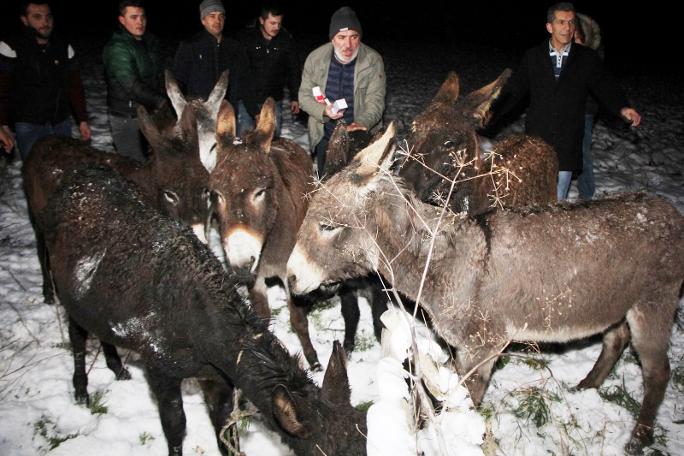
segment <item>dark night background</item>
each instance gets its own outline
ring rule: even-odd
[[[545,11],[553,1],[498,2],[487,0],[475,0],[470,2],[425,0],[409,1],[409,6],[398,6],[394,3],[360,1],[278,2],[286,12],[284,24],[296,38],[303,37],[305,42],[321,43],[327,40],[328,23],[332,12],[340,6],[348,5],[355,9],[364,28],[364,41],[370,44],[381,41],[384,46],[401,46],[405,42],[424,43],[428,52],[430,42],[445,42],[454,47],[465,46],[471,43],[491,45],[518,55],[548,36],[545,27]],[[575,1],[576,9],[595,18],[601,26],[606,50],[606,63],[613,71],[641,74],[672,72],[677,70],[674,40],[678,25],[675,13],[657,4],[629,5],[625,2]],[[93,46],[103,44],[116,26],[117,0],[67,1],[50,1],[56,23],[56,30],[78,43],[89,42]],[[146,2],[149,30],[172,44],[201,29],[198,11],[199,0],[185,0],[169,1],[151,0]],[[260,2],[223,0],[227,11],[226,31],[235,31],[257,16]],[[18,0],[1,0],[0,5],[0,38],[18,27]],[[302,60],[310,49],[302,48]]]

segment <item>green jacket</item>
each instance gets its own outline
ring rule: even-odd
[[[146,33],[141,40],[137,40],[130,34],[124,30],[116,31],[105,46],[103,53],[103,60],[107,85],[107,105],[110,111],[116,114],[136,117],[137,106],[141,104],[150,110],[158,107],[165,99],[163,88],[162,62],[158,40],[153,35]]]
[[[361,42],[355,67],[354,82],[354,122],[366,127],[371,131],[380,127],[385,106],[386,84],[386,79],[383,60],[379,53]],[[309,114],[308,126],[310,146],[312,150],[324,136],[324,123],[330,119],[324,115],[325,106],[317,102],[313,96],[312,88],[318,86],[325,92],[330,62],[333,55],[333,44],[329,42],[311,52],[305,61],[298,95],[301,108]]]

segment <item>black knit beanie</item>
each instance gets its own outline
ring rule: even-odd
[[[362,34],[362,28],[355,12],[349,6],[344,6],[334,12],[331,18],[329,32],[329,38],[332,39],[335,35],[341,31],[345,31],[348,29],[354,30],[361,34]]]

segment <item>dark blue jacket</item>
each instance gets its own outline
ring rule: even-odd
[[[173,74],[186,97],[198,97],[206,99],[210,94],[223,71],[229,69],[229,86],[226,98],[237,109],[237,103],[242,100],[251,116],[258,114],[257,105],[252,76],[248,64],[246,54],[237,41],[224,36],[220,43],[209,33],[204,29],[188,40],[181,42],[175,54],[173,66]]]

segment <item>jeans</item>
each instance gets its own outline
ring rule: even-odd
[[[37,140],[50,135],[54,135],[66,137],[71,137],[72,121],[68,118],[63,121],[53,124],[49,122],[44,124],[38,124],[23,122],[16,122],[15,127],[16,141],[22,161],[26,160],[33,145]]]
[[[582,145],[583,163],[582,173],[578,177],[577,184],[579,193],[579,197],[583,200],[590,200],[593,198],[595,191],[595,184],[593,170],[593,162],[591,146],[592,144],[592,137],[594,118],[593,114],[585,114],[585,124],[583,141]]]
[[[143,162],[146,160],[144,150],[143,139],[140,132],[137,118],[115,116],[110,113],[109,120],[113,142],[116,150],[121,155]]]
[[[557,188],[557,197],[558,201],[562,201],[567,199],[572,178],[572,171],[559,171],[558,177]]]
[[[323,138],[315,147],[313,151],[315,155],[317,172],[320,179],[323,177],[324,169],[326,158],[326,154],[329,142],[329,139]]]
[[[255,128],[255,120],[248,112],[243,102],[241,100],[238,104],[238,129],[237,133],[239,137],[243,137],[245,133]],[[280,138],[282,122],[282,101],[276,101],[275,108],[276,130],[275,128],[274,138]],[[258,107],[260,110],[263,104],[260,104]]]

